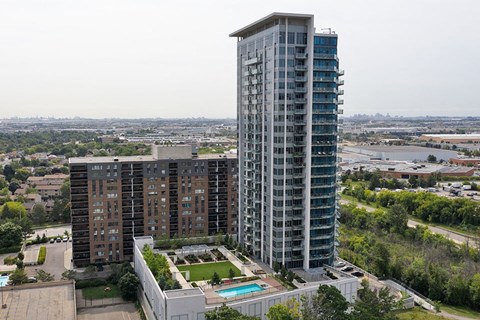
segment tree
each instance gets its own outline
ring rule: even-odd
[[[480,307],[480,274],[476,273],[472,278],[472,280],[469,287],[471,299],[473,306],[478,310]]]
[[[0,248],[6,248],[20,245],[20,244],[22,240],[22,231],[21,227],[11,222],[7,222],[0,225]]]
[[[67,280],[76,279],[77,273],[76,271],[72,270],[67,270],[63,272],[61,276],[62,280]]]
[[[411,175],[408,180],[408,182],[412,188],[417,188],[418,186],[418,178],[415,176]]]
[[[24,168],[19,168],[21,169],[16,170],[14,176],[15,179],[17,179],[22,182],[26,182],[27,178],[32,175],[30,171],[28,169]]]
[[[212,278],[210,282],[212,285],[216,285],[221,283],[221,280],[217,272],[213,272],[215,273],[212,276]]]
[[[268,311],[266,315],[268,320],[297,320],[301,318],[300,307],[299,302],[295,299],[290,299],[284,304],[276,304],[271,307]]]
[[[41,281],[43,282],[47,282],[52,281],[54,280],[54,276],[49,273],[46,272],[42,269],[41,269],[36,272],[36,278]]]
[[[235,273],[233,269],[231,267],[229,270],[229,279],[231,279],[231,280],[235,277]]]
[[[295,276],[294,272],[290,270],[289,270],[287,274],[286,279],[288,282],[292,282],[294,280]]]
[[[9,201],[11,202],[7,202],[1,207],[0,208],[0,216],[2,220],[13,219],[20,219],[26,217],[27,213],[25,208],[21,203],[17,202]]]
[[[22,268],[17,268],[10,274],[9,279],[12,283],[14,285],[19,285],[28,281],[27,275],[24,269]]]
[[[277,275],[280,270],[280,263],[279,265],[278,261],[275,261],[273,266],[274,270],[274,271]]]
[[[3,171],[3,175],[4,175],[6,180],[10,182],[10,180],[14,177],[15,173],[15,171],[12,167],[12,166],[7,164],[7,165],[4,166]]]
[[[260,320],[260,319],[256,317],[248,316],[242,314],[238,311],[234,309],[223,304],[221,307],[218,307],[211,311],[206,312],[205,315],[205,320]]]
[[[277,304],[275,305],[271,306],[266,315],[268,320],[295,320],[295,319],[291,313],[289,308],[285,305],[281,304]]]
[[[398,233],[403,234],[408,227],[408,214],[404,207],[399,204],[395,204],[390,207],[385,217],[385,221],[388,227],[394,231]]]
[[[47,219],[47,215],[44,204],[38,203],[36,203],[32,208],[30,214],[30,218],[33,224],[41,224],[45,223]]]
[[[430,154],[429,156],[428,154],[427,160],[428,162],[433,163],[437,162],[437,159],[435,155]]]
[[[353,308],[352,315],[354,319],[383,320],[392,320],[396,319],[394,312],[396,306],[393,295],[391,296],[388,288],[384,287],[377,292],[377,290],[371,290],[367,280],[363,280],[361,284],[362,288],[358,292],[358,299]]]
[[[306,297],[302,297],[302,320],[346,320],[351,318],[347,312],[349,305],[345,298],[338,289],[332,286],[325,285],[321,285],[318,290],[317,293],[310,298]],[[358,318],[361,319],[368,319],[366,318]]]
[[[118,286],[121,292],[122,297],[126,300],[131,301],[135,301],[137,297],[137,288],[139,284],[139,282],[138,277],[134,274],[128,272],[122,276],[119,280],[118,282]]]

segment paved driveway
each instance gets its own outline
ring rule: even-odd
[[[34,245],[27,247],[27,250],[37,250],[41,245],[45,245],[47,249],[46,262],[42,265],[38,265],[25,268],[28,274],[29,275],[35,275],[37,269],[42,269],[47,272],[55,276],[55,280],[61,280],[61,274],[66,271],[65,264],[65,254],[66,250],[71,248],[71,242],[62,242],[58,243],[56,242],[52,244],[48,243],[39,245]]]

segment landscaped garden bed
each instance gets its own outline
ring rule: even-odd
[[[197,256],[193,255],[187,255],[186,257],[185,255],[185,260],[192,264],[193,263],[198,263],[200,262]]]
[[[227,258],[217,249],[213,249],[212,248],[211,253],[216,256],[215,257],[217,261],[227,260]]]
[[[212,256],[208,253],[204,253],[204,254],[197,256],[204,262],[212,262],[213,260]]]

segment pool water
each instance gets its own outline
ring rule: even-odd
[[[230,298],[255,292],[266,290],[257,284],[251,284],[249,285],[248,285],[237,287],[221,290],[216,291],[216,293],[225,298]]]
[[[8,276],[0,276],[0,287],[6,286],[7,284],[7,282],[9,278]]]

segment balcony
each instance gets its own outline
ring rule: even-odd
[[[314,58],[325,59],[336,59],[334,60],[338,59],[336,54],[324,54],[314,53]]]
[[[338,90],[338,93],[336,94],[340,95],[344,95],[344,90]]]
[[[335,66],[315,66],[314,64],[313,69],[315,71],[325,71],[336,72],[340,75],[338,68]]]
[[[338,70],[337,72],[338,76],[343,76],[344,74],[344,70]]]
[[[307,81],[307,77],[303,76],[305,77],[296,77],[295,80],[297,82],[305,82]]]
[[[306,110],[304,109],[294,109],[294,114],[297,115],[304,115],[306,114]]]
[[[315,77],[314,76],[313,81],[322,82],[336,82],[336,78],[334,77]]]
[[[344,113],[344,110],[342,109],[338,109],[337,114],[341,114],[340,115]]]
[[[344,85],[344,80],[338,80],[337,83],[338,86],[340,86]]]
[[[333,88],[319,87],[314,87],[313,90],[313,92],[330,93],[337,93],[337,89],[332,87]]]
[[[295,66],[295,71],[297,71],[302,72],[307,71],[307,66],[305,65],[299,65]]]
[[[298,59],[305,59],[307,58],[307,54],[305,53],[296,53],[295,58]]]
[[[307,92],[307,88],[303,87],[296,87],[294,91],[296,93],[305,93]]]
[[[337,104],[339,105],[343,105],[344,104],[344,100],[338,100]]]
[[[313,101],[313,103],[336,103],[336,100],[334,99],[318,98],[314,98]]]
[[[303,98],[295,98],[295,103],[298,104],[303,104],[307,103],[307,99]]]

